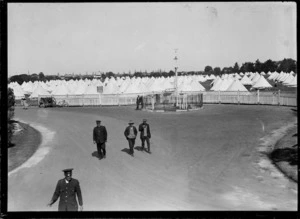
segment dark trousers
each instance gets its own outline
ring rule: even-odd
[[[150,151],[150,142],[149,137],[145,136],[142,136],[141,139],[142,145],[143,150],[144,148],[145,144],[145,140],[147,143],[148,151]]]
[[[97,143],[97,147],[98,155],[101,156],[102,156],[103,153],[104,157],[106,155],[105,142],[103,143]]]
[[[128,140],[130,152],[132,155],[134,152],[135,139],[132,139],[128,138]]]
[[[65,204],[59,204],[58,209],[58,211],[78,211],[78,206],[73,204],[67,204],[69,205]]]

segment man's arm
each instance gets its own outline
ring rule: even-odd
[[[148,128],[147,128],[149,136],[149,138],[151,138],[150,125],[148,123]]]
[[[95,142],[96,141],[96,137],[95,128],[93,130],[93,141]]]
[[[105,137],[104,138],[106,143],[107,139],[107,131],[105,126],[104,129],[104,135]]]
[[[139,131],[141,132],[143,130],[142,125],[141,123],[139,126]]]
[[[50,206],[55,203],[60,195],[60,181],[58,181],[56,187],[55,191],[51,200],[48,205]]]
[[[137,135],[137,130],[135,126],[134,128],[134,133],[136,137]]]
[[[124,132],[124,134],[127,140],[128,136],[127,131],[128,127],[127,127]]]
[[[75,188],[79,204],[81,207],[83,204],[82,195],[80,185],[78,180],[75,187]]]

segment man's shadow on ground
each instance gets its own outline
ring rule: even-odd
[[[94,151],[92,154],[92,156],[98,158],[99,160],[103,159],[103,156],[99,157],[101,156],[99,156],[97,151]]]
[[[121,151],[126,153],[130,155],[132,155],[130,153],[130,149],[129,148],[125,148],[121,150]],[[141,146],[138,146],[134,147],[134,149],[139,151],[143,151]]]
[[[137,146],[133,148],[135,149],[135,150],[148,153],[151,154],[151,152],[149,152],[147,148],[144,147],[144,150],[142,146]]]
[[[131,155],[130,150],[129,148],[125,148],[120,151],[127,153],[129,155]]]
[[[129,155],[131,155],[130,150],[129,148],[125,148],[120,151],[127,153]],[[141,146],[138,146],[134,147],[134,149],[139,151],[143,151]]]
[[[141,146],[137,146],[133,148],[138,151],[143,151],[143,148]]]

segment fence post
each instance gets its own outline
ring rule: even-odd
[[[257,104],[260,104],[259,95],[259,88],[257,91]]]
[[[187,94],[185,100],[186,98],[186,111],[188,108],[188,96]]]
[[[218,92],[218,96],[219,104],[221,103],[220,96],[220,89]]]
[[[154,110],[154,94],[152,94],[151,101],[152,106],[152,110]]]
[[[121,95],[117,94],[118,104],[119,107],[120,105],[120,99],[119,101],[120,96]]]
[[[278,105],[280,105],[280,90],[278,90]]]
[[[238,89],[238,98],[237,102],[238,100],[238,106],[240,103],[240,93]]]

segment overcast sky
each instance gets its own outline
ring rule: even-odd
[[[277,61],[287,58],[296,59],[296,3],[290,2],[244,2],[225,3],[215,2],[179,3],[8,3],[8,76],[25,73],[63,74],[68,73],[90,73],[98,71],[104,72],[111,71],[118,73],[140,71],[149,71],[161,69],[168,71],[174,69],[175,63],[173,59],[175,55],[174,49],[178,49],[177,54],[179,71],[196,71],[203,70],[207,64],[213,67],[224,67],[233,66],[236,61],[240,65],[246,62],[254,62],[258,59],[263,62],[269,59]]]

